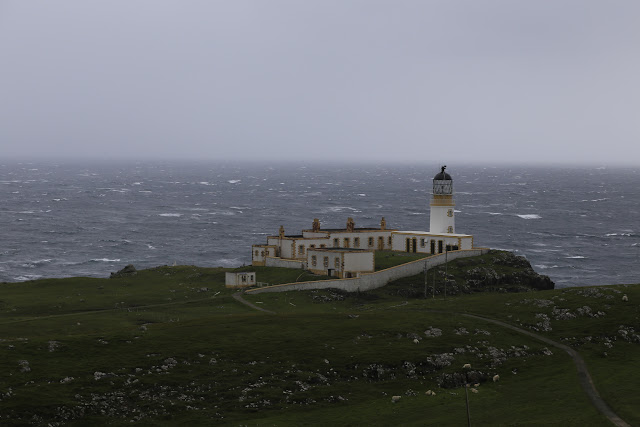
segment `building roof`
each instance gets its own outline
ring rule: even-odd
[[[394,234],[411,235],[419,235],[427,237],[427,236],[440,237],[472,237],[472,235],[465,234],[443,233],[435,233],[423,231],[399,231]]]
[[[329,247],[325,248],[308,248],[308,251],[313,251],[334,252],[373,252],[373,250],[369,249],[354,248],[332,247]]]
[[[447,173],[445,172],[446,166],[442,166],[441,171],[432,179],[435,180],[452,180],[451,176]]]
[[[357,227],[353,229],[355,230],[353,231],[393,231],[388,229],[373,228],[361,227],[363,228]],[[340,229],[323,229],[319,231],[336,232],[351,232],[346,230],[348,229],[342,228]]]

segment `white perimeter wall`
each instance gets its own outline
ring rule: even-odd
[[[363,274],[357,278],[330,280],[306,282],[277,285],[253,289],[246,291],[246,293],[253,294],[269,292],[282,292],[294,290],[327,289],[332,288],[344,290],[350,292],[365,291],[381,287],[394,280],[415,275],[421,273],[424,269],[425,261],[428,269],[445,263],[445,254],[439,254],[405,264],[380,271],[375,273]],[[470,250],[461,250],[448,253],[446,259],[450,261],[456,259],[482,255],[488,252],[489,248],[479,248]],[[267,258],[267,266],[269,262],[270,258]]]

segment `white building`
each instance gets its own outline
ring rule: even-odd
[[[473,249],[473,235],[455,233],[455,222],[452,177],[443,168],[433,179],[433,191],[430,206],[430,231],[401,231],[394,229],[387,229],[384,216],[381,221],[379,228],[356,228],[353,218],[348,218],[345,229],[321,229],[319,218],[314,220],[311,229],[302,231],[301,235],[286,235],[282,225],[277,236],[268,236],[266,245],[252,245],[252,266],[280,266],[304,268],[320,274],[328,274],[343,277],[354,277],[364,272],[374,271],[374,265],[370,268],[369,264],[375,250],[387,250],[418,253],[437,254],[448,251]],[[329,267],[324,265],[325,256],[328,260]],[[313,266],[313,256],[317,262]],[[318,264],[322,257],[322,265]]]
[[[227,272],[225,275],[225,287],[230,288],[238,288],[252,286],[256,284],[256,272]]]
[[[317,248],[312,248],[307,251],[307,268],[311,273],[344,278],[358,277],[362,273],[370,273],[375,271],[375,267],[374,250],[347,248],[327,248],[323,249]]]

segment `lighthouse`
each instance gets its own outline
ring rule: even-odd
[[[440,171],[433,179],[433,191],[430,206],[430,233],[439,234],[451,234],[455,233],[455,223],[454,210],[455,204],[453,198],[453,182],[451,176],[445,172],[446,166],[442,166]]]

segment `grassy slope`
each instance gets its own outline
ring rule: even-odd
[[[187,266],[158,268],[141,272],[134,278],[104,279],[73,278],[1,285],[0,301],[0,424],[44,424],[76,419],[75,424],[120,424],[136,418],[147,424],[269,423],[275,425],[308,424],[373,425],[459,425],[466,420],[464,388],[440,389],[437,380],[445,373],[463,372],[464,362],[488,376],[500,374],[500,382],[482,381],[477,394],[469,393],[474,425],[608,425],[589,404],[579,387],[571,359],[560,350],[545,354],[546,345],[508,330],[463,317],[426,312],[430,308],[482,313],[518,324],[535,326],[537,313],[550,312],[551,306],[540,308],[531,299],[554,300],[573,310],[587,303],[596,310],[596,298],[568,290],[522,294],[484,294],[442,299],[405,300],[382,291],[348,296],[329,291],[262,294],[245,298],[279,315],[259,314],[233,300],[223,284],[225,269],[203,269]],[[577,347],[586,359],[602,395],[632,425],[640,422],[633,396],[633,384],[637,382],[638,345],[617,340],[604,358],[599,343],[587,342]],[[554,338],[611,335],[619,324],[638,324],[638,304],[620,304],[620,294],[615,294],[605,317],[552,321],[552,331],[543,332]],[[298,279],[300,270],[261,269],[261,276],[280,283]],[[631,301],[640,301],[640,287],[624,288]],[[424,332],[431,326],[442,330],[442,336],[430,338]],[[439,367],[434,361],[447,352],[450,365]],[[21,359],[29,362],[30,372],[21,372]],[[391,395],[403,395],[398,404],[391,403]],[[427,389],[436,390],[437,396],[424,396]],[[512,355],[501,362],[500,351]],[[462,327],[470,333],[458,336]]]

